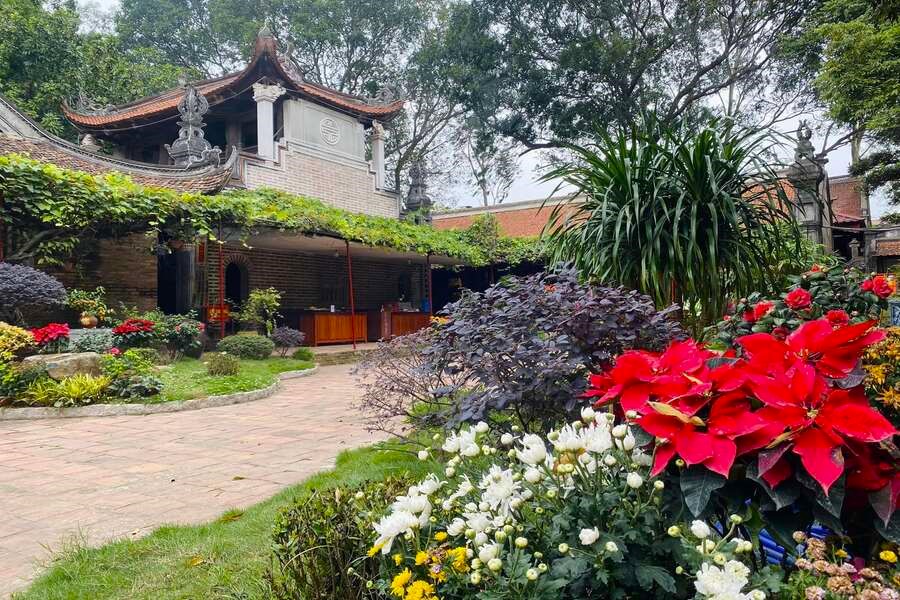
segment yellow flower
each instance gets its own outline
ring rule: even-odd
[[[884,561],[891,564],[896,563],[898,559],[896,554],[892,551],[886,550],[879,553],[879,558]]]
[[[399,554],[394,554],[392,557],[394,561],[396,566],[400,566],[402,563],[404,559],[404,555],[397,553]]]
[[[411,583],[406,593],[405,600],[435,600],[435,590],[432,584],[422,580]]]
[[[405,594],[405,587],[412,577],[411,571],[408,568],[397,574],[393,579],[391,583],[391,593],[399,598],[403,598]]]
[[[428,553],[424,551],[419,551],[415,557],[415,564],[419,566],[426,564],[428,561]]]
[[[464,573],[469,570],[469,563],[468,556],[466,556],[466,546],[460,546],[459,548],[455,548],[447,551],[447,555],[450,559],[450,564],[457,573]]]
[[[435,534],[434,539],[438,542],[443,542],[448,538],[448,534],[447,533],[442,531]]]
[[[383,544],[376,544],[369,549],[367,553],[368,557],[372,557],[376,555],[383,548]]]
[[[846,558],[849,556],[847,552],[843,549],[839,549],[835,552],[835,556],[839,558]]]

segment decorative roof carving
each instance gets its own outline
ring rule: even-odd
[[[206,98],[195,87],[188,85],[185,89],[184,95],[177,107],[181,117],[178,137],[172,145],[166,144],[165,148],[174,161],[176,166],[188,168],[206,164],[219,165],[221,158],[221,149],[214,147],[205,139],[203,129],[203,116],[209,111],[209,104]]]
[[[806,120],[801,120],[798,126],[796,133],[798,142],[795,151],[795,161],[799,162],[803,159],[814,160],[815,150],[811,141],[812,131]]]
[[[86,115],[110,115],[116,111],[116,106],[113,104],[105,104],[101,106],[86,96],[88,95],[84,93],[84,90],[80,90],[77,97],[75,99],[75,109],[79,112]]]
[[[366,97],[365,100],[367,104],[375,106],[383,106],[391,104],[400,99],[394,87],[387,85],[383,85],[376,91],[375,95]]]

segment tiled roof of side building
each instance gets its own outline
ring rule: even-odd
[[[233,149],[227,161],[220,165],[207,165],[189,169],[123,160],[89,151],[77,145],[52,135],[42,129],[0,94],[0,155],[15,153],[27,155],[36,160],[97,175],[113,172],[125,174],[141,185],[166,188],[184,192],[214,193],[222,189],[230,181],[238,155]]]
[[[211,166],[188,170],[159,168],[155,169],[128,161],[120,161],[86,152],[78,152],[47,140],[29,139],[10,134],[0,133],[0,155],[15,153],[27,155],[33,159],[63,167],[98,175],[113,172],[118,172],[126,175],[140,185],[166,188],[181,192],[214,193],[220,191],[228,182],[231,176],[237,153],[233,152],[226,163],[215,167]]]
[[[363,98],[340,92],[302,79],[289,64],[289,59],[279,54],[274,38],[267,32],[261,32],[256,42],[253,56],[249,64],[241,71],[193,83],[194,87],[208,99],[212,105],[249,90],[254,83],[269,77],[281,80],[288,89],[310,99],[365,119],[391,120],[403,107],[404,102],[400,99],[388,102],[370,102]],[[184,94],[184,89],[178,88],[112,108],[107,112],[80,112],[67,106],[63,107],[66,118],[79,128],[92,130],[126,128],[177,116],[177,106]]]

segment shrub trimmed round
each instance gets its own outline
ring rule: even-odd
[[[274,343],[267,337],[255,335],[236,335],[227,337],[218,343],[217,350],[220,352],[224,352],[242,359],[265,359],[270,357],[275,347]]]
[[[212,376],[229,376],[238,374],[240,366],[238,359],[231,355],[226,353],[211,353],[206,356],[206,361],[207,373]]]

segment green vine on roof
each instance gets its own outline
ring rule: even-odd
[[[6,260],[13,262],[33,261],[46,265],[60,264],[71,256],[82,239],[110,237],[143,231],[154,237],[160,232],[186,240],[196,237],[215,238],[221,226],[238,231],[241,239],[264,227],[309,234],[327,234],[371,246],[416,253],[448,256],[476,266],[499,262],[518,262],[534,255],[534,241],[500,238],[489,248],[467,232],[440,230],[395,219],[354,213],[329,206],[319,201],[270,189],[232,190],[212,196],[137,185],[129,177],[116,173],[96,176],[40,162],[23,155],[11,154],[0,157],[0,216]]]

